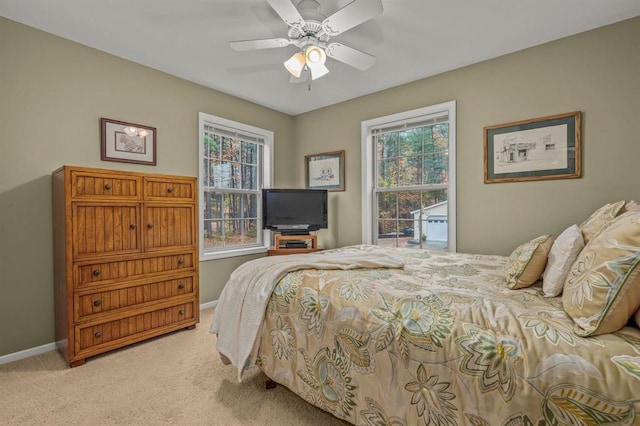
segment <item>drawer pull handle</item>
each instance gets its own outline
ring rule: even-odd
[[[180,316],[184,315],[184,310],[180,309],[182,310],[179,310],[179,315],[182,315]]]
[[[101,271],[99,270],[95,270],[92,272],[95,277],[96,275],[96,277],[100,275]]]
[[[184,264],[184,260],[181,258],[182,259],[178,259],[178,263],[179,265],[183,265]]]
[[[151,223],[148,223],[147,226],[148,229],[151,229],[155,226]]]
[[[95,300],[94,299],[93,305],[96,307],[100,307],[101,305],[101,300],[99,299]]]
[[[183,289],[185,288],[185,284],[183,283],[179,283],[178,286],[179,289]]]
[[[172,193],[174,189],[172,188],[174,187],[168,187],[167,190],[168,193]]]
[[[112,189],[112,185],[110,184],[105,184],[104,186],[105,190],[110,190]]]
[[[130,224],[130,229],[135,230],[137,226],[136,224]]]
[[[95,334],[94,332],[94,337],[99,339],[100,338],[102,337],[102,333],[100,332],[96,332]]]

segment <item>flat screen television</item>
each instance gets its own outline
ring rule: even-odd
[[[299,189],[263,189],[262,194],[263,206],[262,210],[263,222],[263,228],[277,231],[285,235],[308,235],[309,231],[314,231],[328,227],[328,203],[327,190]]]

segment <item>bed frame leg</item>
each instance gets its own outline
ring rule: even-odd
[[[267,379],[265,383],[265,388],[269,390],[269,389],[273,389],[276,388],[277,384],[276,382],[270,379]]]

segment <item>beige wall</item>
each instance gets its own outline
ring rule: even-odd
[[[627,21],[477,64],[298,116],[295,121],[296,155],[300,164],[304,155],[338,149],[346,149],[346,192],[330,193],[330,229],[319,232],[321,244],[330,247],[359,243],[361,239],[360,211],[361,197],[360,123],[364,120],[453,100],[457,101],[457,236],[457,251],[508,255],[517,245],[536,236],[548,233],[557,235],[566,227],[582,220],[604,202],[621,199],[640,199],[640,191],[637,162],[640,157],[640,132],[638,128],[640,107],[640,17]],[[483,184],[483,126],[570,112],[583,111],[583,179],[491,184]]]
[[[62,165],[73,165],[192,176],[197,176],[198,112],[202,111],[274,131],[276,156],[275,181],[277,185],[289,185],[294,175],[288,168],[277,165],[292,163],[293,117],[185,81],[10,21],[0,17],[0,356],[54,341],[52,232],[51,215],[51,172]],[[109,118],[157,127],[157,167],[130,164],[100,161],[100,138],[99,121],[101,117]],[[231,271],[242,262],[253,257],[245,256],[232,259],[202,262],[200,276],[201,302],[216,300]]]
[[[458,251],[506,254],[526,239],[545,233],[559,234],[563,228],[582,219],[606,200],[640,198],[636,164],[640,155],[640,142],[636,125],[640,111],[640,47],[640,18],[592,31],[299,116],[290,117],[0,18],[0,271],[0,356],[53,341],[52,246],[50,172],[64,164],[197,176],[197,111],[202,111],[275,131],[276,186],[303,186],[303,156],[308,154],[346,149],[346,192],[330,193],[330,229],[320,231],[321,243],[328,248],[360,242],[360,121],[451,100],[457,100],[458,138]],[[482,126],[566,112],[583,110],[583,179],[483,185]],[[158,165],[154,167],[99,161],[99,122],[100,116],[153,126],[158,129]],[[201,302],[216,300],[228,276],[237,265],[253,257],[201,262]],[[295,164],[295,169],[277,166]]]

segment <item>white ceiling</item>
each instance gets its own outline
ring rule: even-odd
[[[327,60],[329,74],[312,82],[310,92],[306,84],[292,84],[282,63],[296,51],[296,46],[239,53],[229,48],[228,41],[286,37],[288,28],[265,0],[0,0],[0,15],[10,19],[176,76],[256,103],[288,114],[295,115],[557,39],[640,15],[640,0],[382,0],[384,11],[382,15],[331,39],[376,56],[378,61],[364,73],[332,59]],[[327,17],[352,0],[318,0]]]

